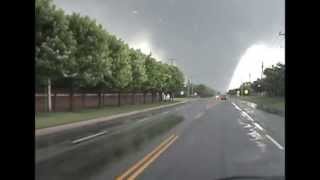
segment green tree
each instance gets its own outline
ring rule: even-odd
[[[151,53],[146,57],[145,62],[146,72],[147,78],[147,82],[146,80],[143,86],[144,92],[144,102],[145,100],[145,94],[149,91],[153,91],[157,86],[157,77],[158,75],[156,61],[155,59],[151,57]]]
[[[57,10],[54,4],[53,5],[51,0],[36,0],[35,9],[35,29],[36,33],[35,44],[35,58],[36,80],[36,86],[46,85],[49,79],[54,80],[63,77],[63,71],[73,66],[74,62],[72,55],[76,48],[76,42],[72,35],[72,33],[69,29],[69,23],[64,13],[61,9]]]
[[[197,92],[200,97],[210,97],[215,95],[215,91],[211,88],[203,84],[198,84],[200,85],[195,85],[194,87],[194,91]]]
[[[36,0],[35,9],[35,35],[36,33],[35,42],[35,73],[36,87],[41,87],[45,85],[47,86],[48,94],[48,110],[51,111],[51,82],[63,78],[63,74],[66,69],[70,69],[74,63],[73,53],[76,48],[76,42],[72,35],[72,33],[69,29],[69,23],[64,13],[61,9],[56,9],[55,5],[53,5],[51,0]]]
[[[109,58],[110,56],[111,62],[111,74],[112,72],[111,85],[112,89],[118,91],[119,95],[118,102],[119,107],[120,105],[120,97],[121,91],[122,91],[129,87],[129,84],[132,80],[132,70],[130,62],[129,50],[128,45],[124,44],[121,40],[118,40],[115,36],[111,36],[109,46],[109,48],[111,52]]]
[[[75,60],[71,68],[66,70],[65,74],[76,74],[76,81],[73,85],[77,87],[92,87],[96,86],[100,84],[108,84],[108,82],[105,82],[105,76],[111,76],[111,62],[108,57],[110,53],[108,47],[108,36],[104,29],[103,29],[101,25],[97,25],[95,21],[86,16],[87,17],[82,17],[78,14],[74,13],[68,17],[69,21],[69,27],[73,34],[74,38],[77,42],[76,50],[73,55]]]
[[[183,89],[184,81],[185,80],[184,77],[183,73],[179,70],[179,68],[175,66],[169,65],[168,68],[169,73],[169,77],[167,83],[167,89],[169,92],[171,97],[172,97],[173,99],[174,95],[179,94],[179,92]]]
[[[129,56],[130,60],[129,62],[131,66],[132,76],[132,80],[129,84],[129,88],[132,92],[132,101],[134,104],[135,98],[134,100],[135,94],[135,92],[143,90],[143,86],[147,79],[145,64],[145,60],[146,56],[139,50],[129,49]]]
[[[280,63],[279,63],[270,68],[266,68],[263,73],[264,73],[265,77],[263,80],[263,87],[269,96],[284,96],[285,90],[285,65]]]
[[[146,82],[147,78],[145,64],[145,55],[139,50],[130,49],[129,52],[129,56],[130,60],[129,61],[131,66],[132,76],[132,80],[130,83],[130,89],[134,91],[141,90],[144,83]]]

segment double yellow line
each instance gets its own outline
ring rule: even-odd
[[[133,180],[140,174],[154,161],[179,137],[173,134],[154,149],[153,151],[149,153],[142,159],[131,167],[121,175],[116,178],[116,180],[125,180],[125,179],[129,180]]]

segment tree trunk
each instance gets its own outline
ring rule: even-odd
[[[122,105],[121,104],[121,99],[120,94],[122,93],[118,92],[118,106]]]
[[[159,94],[159,101],[162,102],[163,101],[162,94],[162,90]]]
[[[98,95],[98,108],[101,108],[101,92],[99,92]]]
[[[49,77],[48,80],[47,93],[48,97],[47,95],[48,99],[47,103],[48,101],[48,112],[51,112],[52,111],[52,107],[51,94],[51,81]]]
[[[151,95],[152,103],[154,103],[154,92],[152,90]]]
[[[104,92],[102,92],[102,105],[104,108],[105,103],[104,105]]]

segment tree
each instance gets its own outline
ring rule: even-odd
[[[132,75],[132,80],[129,85],[129,89],[131,90],[133,94],[132,95],[133,102],[134,104],[134,99],[135,91],[139,91],[143,89],[143,84],[146,82],[147,78],[145,64],[145,60],[146,56],[139,50],[129,49],[129,62],[131,67]]]
[[[129,52],[129,62],[131,66],[132,76],[132,80],[130,83],[130,89],[137,90],[143,89],[142,88],[143,83],[147,80],[147,78],[145,64],[145,56],[140,50],[136,51],[132,49],[130,49]]]
[[[194,85],[194,90],[197,92],[200,97],[210,97],[215,95],[215,91],[211,88],[203,84],[198,84],[200,85]]]
[[[184,77],[183,73],[179,70],[179,68],[175,66],[170,65],[168,66],[169,76],[167,84],[167,89],[169,92],[171,97],[173,98],[174,95],[179,93],[179,91],[183,88],[184,82]]]
[[[76,51],[74,52],[74,56],[75,62],[72,66],[65,74],[71,74],[76,73],[77,82],[74,84],[78,87],[94,86],[105,83],[105,76],[111,76],[111,62],[108,57],[109,53],[108,44],[108,35],[102,27],[101,25],[97,25],[95,21],[86,16],[87,17],[82,17],[78,14],[74,13],[68,17],[70,30],[72,31],[74,37],[77,41]]]
[[[284,96],[285,90],[284,83],[285,85],[285,68],[284,64],[279,63],[270,68],[266,68],[263,73],[264,73],[265,77],[263,80],[262,86],[269,96]]]
[[[105,89],[119,92],[119,106],[120,104],[120,92],[129,90],[134,92],[137,91],[152,92],[153,98],[155,93],[169,92],[172,95],[182,88],[184,80],[183,74],[177,67],[162,63],[149,55],[145,55],[139,50],[130,49],[123,41],[108,33],[100,24],[86,16],[84,17],[76,13],[69,15],[65,15],[62,9],[56,9],[51,0],[36,0],[36,55],[35,59],[36,65],[36,83],[37,87],[44,85],[50,85],[51,81],[55,86],[66,87],[70,87],[70,92],[71,102],[70,106],[72,111],[73,106],[72,102],[74,88],[83,89],[99,89],[99,97],[103,89]]]
[[[261,93],[263,90],[263,85],[262,87],[263,81],[264,80],[258,79],[251,84],[251,88],[253,93]]]
[[[126,45],[120,40],[116,39],[116,37],[112,36],[111,35],[109,46],[109,48],[111,52],[109,58],[110,56],[111,62],[111,74],[112,72],[111,85],[112,89],[117,90],[119,94],[118,97],[118,104],[120,107],[120,94],[124,89],[128,87],[129,84],[132,80],[132,74],[130,62],[129,50],[128,45]]]
[[[145,96],[146,92],[150,91],[152,92],[155,90],[159,83],[158,81],[159,79],[159,71],[157,65],[157,63],[155,59],[151,57],[151,52],[146,58],[145,63],[147,79],[144,84],[144,102],[145,100]],[[153,92],[152,94],[152,101],[153,99]]]
[[[76,42],[72,35],[72,33],[69,29],[69,23],[64,14],[63,10],[57,10],[55,6],[53,5],[51,0],[36,0],[35,9],[35,14],[36,22],[35,29],[36,33],[35,44],[35,54],[36,86],[39,87],[44,85],[48,85],[48,103],[49,111],[51,111],[51,96],[50,92],[51,85],[51,81],[57,79],[62,78],[63,72],[66,68],[70,68],[73,64],[74,59],[72,57],[73,51],[75,50]]]
[[[74,88],[93,87],[100,87],[106,84],[105,79],[106,76],[111,76],[111,72],[110,70],[111,66],[110,61],[108,58],[109,51],[108,48],[108,38],[107,34],[104,29],[93,20],[88,17],[83,17],[78,14],[74,13],[66,17],[69,19],[69,28],[72,32],[73,37],[77,40],[76,49],[73,54],[73,64],[64,70],[64,77],[68,77],[71,93],[71,110],[73,106],[72,101]],[[101,104],[101,98],[99,98],[99,104]],[[101,97],[101,91],[98,96]]]
[[[35,52],[36,70],[36,74],[39,85],[44,81],[41,80],[49,78],[54,79],[61,77],[64,69],[73,60],[70,56],[75,49],[76,41],[72,38],[72,33],[69,29],[69,23],[64,14],[63,10],[57,10],[55,6],[51,4],[51,0],[36,0],[36,6],[35,8],[36,12],[35,16],[36,20],[36,24],[35,28],[36,32]]]
[[[285,90],[285,65],[280,63],[274,65],[269,68],[266,68],[263,73],[264,73],[265,77],[262,79],[258,79],[252,83],[248,82],[243,83],[239,88],[239,89],[243,95],[243,89],[248,89],[251,94],[256,92],[257,93],[265,92],[267,96],[284,96]]]

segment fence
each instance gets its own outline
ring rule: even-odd
[[[159,102],[161,99],[159,93],[155,93],[153,97],[151,93],[120,93],[76,93],[70,94],[72,93],[55,92],[53,91],[51,95],[52,109],[54,112],[78,110],[88,108],[94,108],[106,106],[128,105],[131,104],[147,104],[155,102]],[[48,112],[48,98],[46,93],[35,93],[35,106],[36,112]]]

